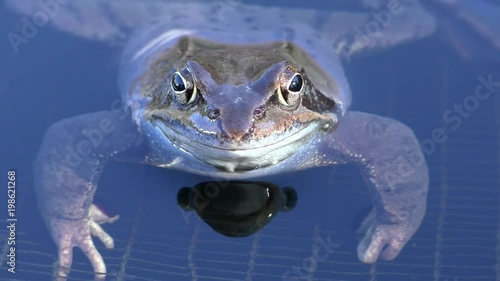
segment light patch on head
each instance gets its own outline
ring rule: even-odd
[[[162,46],[167,42],[171,41],[174,39],[193,33],[193,31],[192,30],[182,29],[174,29],[165,32],[159,35],[159,36],[152,40],[142,48],[134,55],[133,60],[135,60],[151,50],[155,50],[158,46]]]

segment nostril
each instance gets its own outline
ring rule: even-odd
[[[261,118],[265,116],[265,110],[262,108],[258,108],[254,110],[253,114],[255,118]]]
[[[214,119],[218,118],[220,115],[220,110],[218,109],[213,109],[208,112],[208,117],[213,120]]]

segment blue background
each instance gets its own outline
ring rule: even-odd
[[[186,214],[176,206],[178,188],[192,186],[205,178],[163,169],[123,163],[108,164],[100,181],[96,197],[111,210],[122,215],[116,223],[104,226],[115,239],[115,249],[106,251],[100,242],[96,243],[104,257],[113,280],[281,280],[284,272],[302,264],[319,247],[314,238],[329,239],[339,246],[303,280],[500,280],[500,107],[499,88],[454,130],[443,119],[443,113],[473,94],[478,83],[478,77],[493,74],[500,80],[500,65],[474,64],[462,61],[452,48],[435,37],[405,45],[358,60],[344,66],[354,95],[352,109],[388,116],[401,121],[413,128],[420,142],[432,137],[433,129],[442,128],[449,138],[427,155],[431,178],[427,215],[421,227],[396,260],[369,265],[359,263],[355,250],[358,243],[350,225],[359,212],[370,203],[365,185],[357,170],[350,166],[320,168],[267,178],[282,186],[294,186],[300,198],[294,211],[279,214],[261,233],[245,238],[226,238],[216,233],[191,213]],[[45,130],[57,120],[85,113],[109,109],[118,95],[116,79],[118,66],[119,50],[101,43],[85,41],[46,27],[15,55],[6,37],[7,32],[18,30],[22,24],[19,17],[0,8],[0,174],[14,168],[17,173],[17,243],[17,274],[7,274],[5,262],[5,227],[0,228],[1,280],[49,280],[56,253],[55,246],[41,220],[34,196],[32,171],[34,159]],[[92,277],[90,265],[81,252],[75,251],[71,280],[87,280]],[[6,215],[6,192],[0,191],[0,218],[3,223]],[[0,175],[0,187],[6,187],[7,178]]]

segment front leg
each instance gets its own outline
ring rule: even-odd
[[[365,263],[375,263],[379,257],[384,260],[393,260],[420,226],[426,210],[426,201],[429,183],[428,168],[418,142],[410,128],[395,120],[370,114],[358,112],[349,112],[339,121],[339,127],[324,142],[320,150],[321,154],[331,155],[329,161],[336,161],[341,160],[348,163],[358,163],[361,167],[362,173],[366,180],[374,207],[372,212],[362,224],[362,228],[366,229],[366,234],[359,244],[357,250],[359,259]]]
[[[81,249],[91,262],[96,273],[96,280],[104,280],[106,272],[106,267],[101,256],[94,246],[91,236],[95,236],[100,239],[107,248],[114,248],[113,240],[98,224],[105,222],[111,222],[116,218],[110,218],[105,215],[96,207],[92,203],[97,183],[105,162],[111,160],[120,160],[126,158],[125,154],[132,151],[140,152],[141,140],[129,114],[122,112],[110,111],[87,114],[59,121],[53,125],[47,130],[36,161],[35,172],[35,178],[38,203],[43,217],[58,248],[58,266],[54,279],[60,281],[66,280],[72,261],[72,248],[77,247]]]

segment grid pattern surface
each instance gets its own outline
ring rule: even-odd
[[[491,281],[500,279],[500,101],[498,89],[455,128],[443,120],[443,113],[466,100],[475,90],[478,75],[500,77],[499,69],[472,69],[454,60],[440,59],[444,52],[406,61],[410,53],[407,48],[345,67],[347,72],[353,88],[356,109],[393,117],[414,128],[420,141],[429,138],[434,128],[443,128],[449,138],[426,153],[431,177],[427,214],[422,226],[395,261],[366,265],[361,264],[356,257],[356,239],[349,228],[355,213],[369,203],[364,185],[358,172],[350,167],[322,168],[273,179],[284,185],[296,186],[300,201],[294,211],[280,214],[258,234],[245,238],[231,239],[220,236],[198,219],[195,214],[182,212],[175,204],[175,187],[193,184],[194,177],[156,169],[116,163],[107,167],[98,192],[105,200],[114,201],[121,216],[120,221],[104,227],[115,239],[115,250],[106,250],[100,243],[96,243],[108,266],[109,281],[142,280],[255,280],[259,281],[282,280],[287,271],[305,280],[336,280],[340,281],[375,280]],[[32,223],[21,225],[17,232],[18,250],[18,274],[5,275],[5,260],[8,246],[5,240],[0,240],[0,281],[19,281],[49,280],[56,257],[54,246],[37,213],[33,194],[25,196],[21,208]],[[92,278],[90,265],[81,253],[76,251],[70,280],[88,280]],[[335,250],[323,261],[319,261],[312,267],[304,261],[325,247],[317,241],[329,241]],[[375,83],[369,79],[384,79],[369,93],[357,98],[359,81],[364,81],[366,89]],[[425,64],[428,70],[413,76],[406,71]],[[398,66],[404,58],[406,67]],[[356,72],[362,67],[367,74]],[[427,48],[427,43],[414,48]],[[117,185],[122,190],[117,198]],[[379,74],[380,68],[389,70]],[[0,237],[5,237],[3,228]]]

